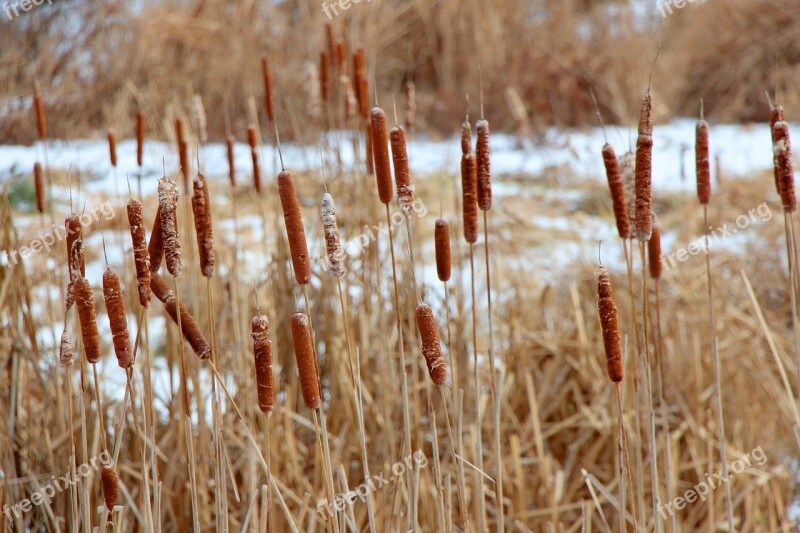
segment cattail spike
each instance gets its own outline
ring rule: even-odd
[[[45,187],[43,178],[42,165],[37,161],[34,165],[33,172],[37,211],[40,213],[44,213],[45,209]]]
[[[137,165],[141,168],[143,165],[144,139],[144,130],[145,126],[144,119],[144,115],[141,111],[136,114],[136,129],[137,151]]]
[[[107,135],[108,139],[109,150],[110,160],[112,167],[117,167],[117,161],[116,140],[116,136],[113,131],[109,131]]]
[[[386,120],[386,114],[381,108],[376,106],[371,110],[370,129],[374,166],[378,190],[380,201],[384,204],[388,204],[392,199],[393,193]]]
[[[291,317],[291,328],[295,354],[300,380],[302,394],[306,407],[313,410],[321,406],[321,400],[319,383],[310,328],[307,316],[298,312]]]
[[[791,145],[788,122],[780,121],[775,123],[774,132],[776,140],[774,147],[775,163],[777,170],[779,181],[779,189],[783,205],[784,211],[789,213],[794,212],[797,208],[797,202],[795,192]]]
[[[643,98],[640,114],[636,152],[635,175],[635,191],[636,195],[635,204],[634,237],[642,242],[649,241],[652,229],[651,222],[652,218],[651,201],[653,133],[653,98],[649,88],[648,88]]]
[[[168,271],[174,276],[178,276],[181,272],[182,267],[181,260],[181,246],[178,232],[177,217],[178,191],[175,182],[165,178],[160,178],[158,185],[158,190],[161,231],[166,262]]]
[[[174,323],[178,325],[178,311],[180,314],[180,324],[182,333],[184,338],[199,358],[204,360],[210,356],[211,352],[210,346],[202,331],[194,318],[182,302],[178,306],[174,292],[170,289],[167,283],[161,276],[156,273],[152,273],[151,278],[151,288],[153,293],[158,299],[164,303],[167,312]]]
[[[304,285],[310,282],[311,270],[306,238],[300,210],[300,205],[294,181],[291,174],[284,170],[278,174],[278,189],[283,212],[293,267],[298,284]]]
[[[437,385],[442,385],[446,382],[447,376],[447,370],[446,361],[443,354],[438,330],[431,307],[424,303],[419,303],[416,309],[416,320],[422,343],[422,354],[425,359],[429,374],[433,382]]]
[[[695,147],[696,165],[697,193],[699,201],[701,205],[706,205],[710,202],[711,194],[710,166],[709,153],[709,126],[707,122],[701,119],[697,124],[696,129],[696,143]]]
[[[268,414],[272,412],[274,407],[274,397],[271,346],[269,334],[269,321],[267,315],[256,315],[251,321],[251,336],[253,339],[258,403],[260,408],[264,413]]]
[[[229,169],[229,178],[231,187],[235,188],[236,186],[235,158],[234,154],[235,138],[231,135],[226,136],[226,150]]]
[[[478,212],[477,189],[477,169],[474,154],[470,153],[462,156],[461,170],[462,190],[462,202],[464,234],[465,240],[470,244],[477,242],[478,234]]]
[[[213,278],[215,271],[215,255],[213,247],[213,232],[212,225],[210,197],[206,180],[202,174],[198,173],[193,183],[192,209],[194,217],[201,271],[203,275],[208,278]]]
[[[81,276],[77,280],[75,284],[75,296],[79,319],[82,339],[86,356],[89,363],[96,363],[100,360],[101,354],[101,347],[96,320],[96,311],[94,298],[91,287],[85,277]]]
[[[784,120],[784,114],[782,106],[778,105],[773,106],[770,100],[770,130],[773,148],[773,150],[778,139],[776,137],[775,124]],[[775,155],[773,153],[773,165],[775,185],[777,193],[780,195],[780,180],[779,169]],[[767,92],[767,97],[769,101],[769,95]]]
[[[71,339],[65,328],[60,339],[59,361],[63,368],[69,368],[73,363],[74,353]]]
[[[67,249],[67,258],[68,264],[71,269],[73,252],[73,248],[75,241],[82,240],[82,225],[78,215],[73,212],[68,215],[65,219],[66,245]],[[80,255],[80,275],[85,277],[85,262],[82,252]]]
[[[445,282],[449,281],[451,274],[451,261],[450,238],[449,224],[446,219],[440,218],[435,221],[435,235],[434,235],[437,272],[440,281]]]
[[[41,92],[41,88],[37,80],[34,83],[34,108],[38,135],[40,140],[46,139],[48,135],[43,100]]]
[[[346,255],[341,245],[340,235],[336,218],[336,207],[332,196],[328,192],[324,192],[321,204],[321,213],[325,237],[327,254],[330,267],[331,274],[336,277],[341,277],[345,274],[344,263]]]
[[[119,504],[120,498],[117,473],[110,467],[104,466],[101,471],[101,481],[103,492],[104,502],[108,511],[110,512]]]
[[[415,189],[411,181],[407,151],[405,132],[402,126],[394,126],[390,132],[390,136],[392,156],[395,174],[395,180],[399,206],[406,216],[410,216],[413,209]]]
[[[654,280],[660,279],[662,273],[661,250],[661,239],[660,230],[657,224],[654,223],[651,237],[648,243],[648,260],[650,275]]]
[[[133,364],[133,351],[130,342],[126,317],[122,297],[122,293],[119,276],[111,270],[106,270],[103,276],[103,291],[104,299],[109,320],[115,354],[120,367],[124,369],[131,367]]]
[[[490,165],[489,122],[482,118],[476,124],[477,137],[476,152],[477,178],[477,185],[478,205],[482,211],[487,211],[491,209],[492,203],[491,172]],[[481,102],[481,110],[483,105]]]
[[[150,261],[142,212],[142,204],[138,200],[132,199],[127,204],[127,213],[132,241],[139,299],[140,304],[145,307],[149,306],[151,294],[150,283]]]
[[[163,259],[164,253],[164,246],[163,237],[161,229],[161,209],[158,205],[151,232],[150,239],[148,246],[148,254],[150,262],[149,266],[150,272],[157,272],[159,269]]]
[[[628,239],[630,235],[630,225],[625,200],[624,187],[622,181],[620,167],[615,153],[613,147],[607,143],[602,147],[602,153],[612,200],[618,233],[621,239]]]
[[[618,329],[618,315],[617,308],[613,300],[609,274],[606,268],[600,267],[598,274],[598,307],[601,323],[607,366],[607,373],[612,382],[619,383],[623,378],[623,367],[620,335]]]
[[[265,111],[270,122],[274,122],[273,102],[272,93],[272,79],[270,70],[268,57],[264,56],[262,59],[262,71],[264,82],[264,93]]]

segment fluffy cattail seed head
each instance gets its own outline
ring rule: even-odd
[[[110,162],[113,167],[117,166],[116,138],[116,137],[112,130],[110,131],[108,133],[108,142],[109,148]]]
[[[462,189],[462,201],[464,234],[465,240],[470,244],[477,242],[478,234],[478,211],[477,188],[477,168],[474,154],[470,154],[462,155],[461,171]]]
[[[37,211],[40,213],[44,213],[45,209],[45,196],[43,175],[42,171],[42,167],[39,162],[35,162],[33,170]]]
[[[288,171],[282,170],[278,176],[278,189],[283,212],[294,272],[298,283],[303,286],[310,281],[311,270],[306,238],[300,210],[300,204],[292,175]]]
[[[269,321],[267,315],[256,315],[251,321],[251,337],[253,338],[258,404],[263,413],[269,414],[273,411],[274,395],[271,350],[271,346],[269,332]]]
[[[660,230],[657,224],[654,223],[651,237],[648,243],[648,259],[650,275],[655,280],[660,279],[662,273],[661,252],[661,239]]]
[[[418,328],[422,342],[422,352],[426,362],[431,379],[437,385],[442,385],[446,382],[447,376],[447,368],[445,359],[442,350],[438,330],[431,307],[425,303],[421,303],[417,306],[416,313],[416,319]]]
[[[330,266],[330,271],[333,276],[340,277],[345,274],[344,262],[346,255],[341,245],[340,235],[336,218],[336,208],[333,198],[329,193],[325,192],[321,204],[321,214],[323,223],[328,261]]]
[[[618,328],[618,315],[616,306],[613,300],[609,272],[601,266],[598,273],[598,307],[601,323],[607,366],[607,373],[612,382],[619,383],[623,378],[623,370],[621,340]]]
[[[396,126],[391,129],[390,136],[392,155],[399,206],[406,216],[409,216],[413,210],[414,196],[414,187],[411,182],[405,135],[404,129],[400,126]]]
[[[60,341],[59,359],[62,366],[66,368],[72,365],[74,358],[73,348],[70,336],[65,329],[62,333]]]
[[[449,224],[444,218],[438,218],[435,223],[435,252],[437,271],[440,281],[445,282],[449,281],[451,274],[451,260]]]
[[[82,240],[82,227],[78,215],[74,213],[70,213],[65,219],[66,244],[68,265],[72,266],[72,256],[73,246],[76,240]],[[81,253],[80,262],[80,275],[85,277],[85,261]]]
[[[305,405],[312,410],[320,407],[321,403],[320,389],[312,338],[308,318],[303,313],[295,313],[291,319],[291,328],[295,354],[300,380],[301,390]]]
[[[104,299],[109,320],[115,354],[120,367],[124,369],[131,367],[133,364],[133,351],[130,342],[126,317],[125,313],[119,276],[111,270],[106,270],[103,276],[103,291]]]
[[[106,507],[109,512],[113,511],[113,508],[119,504],[120,499],[117,473],[110,467],[104,466],[101,471],[101,480],[104,500]]]
[[[462,155],[466,155],[472,152],[471,143],[472,136],[471,125],[466,119],[462,125],[461,138],[461,145]]]
[[[94,297],[91,289],[86,278],[81,276],[77,280],[75,284],[75,296],[79,319],[82,339],[88,363],[95,363],[99,361],[101,356],[101,348],[96,320],[96,311]]]
[[[379,197],[382,204],[387,204],[392,200],[393,192],[387,133],[386,116],[384,111],[378,107],[374,107],[371,112],[370,128],[374,166],[377,183]]]
[[[140,168],[143,164],[144,136],[144,130],[145,126],[144,119],[144,115],[141,111],[136,114],[136,129],[137,151],[137,164]]]
[[[215,255],[213,245],[213,235],[211,215],[210,197],[206,180],[204,176],[198,173],[193,183],[192,209],[193,213],[198,244],[198,250],[202,275],[210,279],[214,276],[215,268]]]
[[[630,235],[630,224],[626,207],[625,198],[625,193],[620,170],[619,163],[613,148],[610,144],[606,143],[602,149],[602,154],[606,171],[618,233],[621,239],[628,239]]]
[[[488,121],[481,119],[476,124],[477,137],[476,152],[477,176],[477,186],[478,204],[481,210],[486,211],[491,209],[492,203],[491,174],[490,164],[489,127]]]
[[[779,189],[783,206],[785,212],[794,212],[797,208],[797,203],[794,185],[794,177],[790,136],[788,123],[784,121],[780,121],[775,123],[774,132],[776,140],[774,147],[775,163],[777,170],[779,182]]]
[[[695,149],[696,163],[697,193],[700,204],[705,205],[710,202],[711,194],[710,168],[709,149],[709,124],[704,120],[697,122],[696,131],[696,142]]]
[[[178,276],[181,272],[182,267],[181,260],[181,245],[179,237],[177,221],[178,190],[175,182],[165,178],[160,178],[158,185],[158,190],[161,231],[166,262],[168,271],[174,276]]]
[[[126,208],[130,229],[133,246],[133,250],[137,280],[137,285],[140,304],[145,307],[149,306],[151,294],[150,281],[150,262],[147,244],[142,211],[142,203],[132,198],[128,203]]]
[[[654,107],[653,100],[649,87],[643,99],[640,115],[636,152],[635,173],[635,206],[634,237],[643,242],[648,241],[652,230],[651,190],[652,178],[653,114]]]

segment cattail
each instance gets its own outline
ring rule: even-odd
[[[161,211],[160,206],[158,206],[151,232],[150,239],[148,246],[148,254],[150,263],[149,268],[151,272],[156,272],[159,270],[164,254],[163,236],[161,230]]]
[[[149,306],[151,293],[150,284],[150,260],[146,240],[146,236],[142,212],[142,203],[132,198],[128,203],[126,207],[133,247],[133,251],[136,273],[139,298],[140,304],[145,307]]]
[[[163,242],[164,252],[168,271],[174,276],[178,276],[182,270],[181,259],[181,246],[178,231],[177,216],[178,191],[175,182],[165,178],[160,178],[158,185],[158,190],[161,233]]]
[[[329,100],[330,87],[329,78],[329,60],[327,52],[321,52],[320,59],[320,83],[322,100],[326,102]]]
[[[451,274],[450,230],[448,222],[442,218],[438,218],[435,223],[435,235],[434,235],[437,272],[440,281],[445,282],[449,281]]]
[[[650,275],[655,280],[660,279],[662,271],[661,254],[661,241],[660,230],[657,224],[653,224],[652,234],[650,239],[648,242],[648,259]]]
[[[466,119],[462,125],[461,139],[461,143],[462,155],[466,155],[472,153],[471,142],[472,136],[471,125]]]
[[[466,241],[470,244],[477,242],[478,234],[478,213],[477,190],[477,171],[475,158],[474,154],[469,153],[462,156],[461,170],[464,236]]]
[[[369,98],[368,81],[366,76],[365,53],[363,48],[358,48],[354,57],[354,68],[356,84],[356,95],[358,99],[360,108],[360,115],[366,121],[369,117]]]
[[[438,331],[431,307],[424,303],[419,303],[416,309],[416,319],[418,328],[422,342],[422,352],[426,362],[431,379],[437,385],[442,385],[446,382],[447,376],[447,368],[445,359],[442,350]]]
[[[230,134],[226,139],[226,147],[227,157],[229,169],[229,178],[231,186],[235,188],[236,184],[235,162],[234,151],[235,138]]]
[[[298,283],[302,286],[310,282],[311,270],[304,227],[301,216],[300,205],[292,175],[288,171],[282,170],[278,176],[278,187],[285,223],[294,272]]]
[[[625,152],[619,159],[621,176],[621,180],[623,185],[624,196],[629,225],[628,238],[632,238],[630,226],[635,219],[635,155],[631,152]]]
[[[262,411],[267,414],[271,413],[273,409],[274,397],[271,346],[269,334],[269,323],[267,315],[256,315],[251,321],[251,337],[253,337],[257,392],[259,406]]]
[[[43,100],[39,83],[37,80],[34,84],[34,108],[38,135],[41,141],[47,137],[47,128],[44,110]]]
[[[386,117],[385,112],[380,108],[376,106],[371,111],[370,133],[371,135],[374,166],[380,200],[383,204],[387,204],[391,201],[393,194],[392,181],[387,134]]]
[[[137,165],[142,168],[143,162],[144,140],[144,130],[145,126],[144,121],[144,115],[141,111],[136,114],[136,129],[137,151]]]
[[[417,108],[416,103],[416,95],[415,84],[411,81],[407,81],[404,86],[404,92],[406,100],[405,117],[405,122],[406,130],[411,134],[413,133],[416,123],[416,112]]]
[[[83,259],[83,244],[82,240],[78,239],[73,242],[72,247],[68,255],[68,267],[69,279],[65,296],[64,308],[65,312],[69,311],[75,302],[75,285],[79,277],[81,277],[80,266]]]
[[[178,309],[180,314],[180,324],[182,333],[184,338],[196,354],[201,359],[207,359],[211,353],[211,349],[209,344],[196,321],[182,302],[178,305],[174,292],[170,289],[165,280],[158,273],[153,273],[151,277],[151,286],[153,293],[158,299],[164,303],[167,312],[175,324],[178,325]]]
[[[649,87],[643,98],[638,129],[638,134],[636,150],[635,175],[635,204],[634,237],[642,242],[649,241],[652,226],[651,197],[653,130],[653,113],[654,107],[653,100]]]
[[[215,268],[215,255],[213,247],[213,234],[211,218],[211,214],[210,197],[206,180],[204,176],[198,173],[193,183],[192,209],[194,217],[195,227],[197,238],[201,270],[204,277],[211,278],[214,276]]]
[[[118,482],[118,477],[115,471],[110,467],[104,466],[101,471],[101,481],[104,500],[106,507],[109,512],[113,511],[113,508],[119,504],[120,498]]]
[[[390,134],[392,157],[394,168],[398,199],[398,207],[409,217],[413,209],[414,197],[414,187],[411,182],[405,135],[404,129],[400,126],[396,126],[391,129]]]
[[[198,138],[201,144],[205,144],[208,140],[207,133],[207,118],[205,108],[201,96],[196,94],[193,98],[192,103],[192,116],[196,133],[197,131]]]
[[[342,74],[340,81],[344,100],[345,118],[349,122],[355,115],[357,107],[357,100],[353,88],[352,82],[350,78],[347,74]]]
[[[618,317],[617,308],[613,300],[609,273],[604,267],[600,267],[598,274],[598,308],[601,322],[604,345],[606,356],[608,377],[617,384],[623,379],[623,368],[620,335],[618,329]]]
[[[321,213],[325,236],[327,254],[330,267],[330,271],[333,276],[340,277],[344,275],[345,271],[344,267],[345,253],[341,245],[340,235],[336,218],[336,207],[332,196],[328,192],[324,192],[321,204]]]
[[[486,211],[491,209],[492,201],[489,136],[489,122],[481,118],[476,124],[477,135],[476,152],[477,178],[477,190],[478,204],[481,210]]]
[[[374,169],[373,148],[372,137],[370,131],[370,127],[367,123],[367,129],[365,137],[366,138],[365,147],[365,152],[366,170],[368,175],[375,175]]]
[[[274,122],[273,102],[272,95],[272,79],[268,59],[266,56],[262,58],[262,70],[264,81],[264,86],[265,90],[264,92],[265,110],[270,122]]]
[[[770,113],[770,130],[773,148],[777,141],[775,131],[775,123],[784,121],[784,114],[783,107],[779,105],[771,106]],[[780,183],[778,165],[775,156],[773,158],[773,166],[775,185],[777,193],[780,195]]]
[[[342,74],[347,74],[348,70],[347,59],[347,52],[345,42],[342,40],[338,40],[337,45],[336,52],[337,64],[340,69]]]
[[[175,118],[175,127],[176,145],[179,146],[184,140],[184,133],[182,120],[179,118]]]
[[[258,158],[258,152],[257,133],[255,127],[251,126],[247,130],[248,143],[250,147],[253,171],[253,181],[255,190],[257,194],[260,193],[261,185],[260,174],[260,170]]]
[[[775,123],[774,132],[776,140],[774,148],[775,160],[775,164],[777,168],[779,181],[779,189],[783,206],[785,212],[794,212],[797,207],[797,202],[795,194],[793,164],[791,158],[791,145],[788,122],[780,121]]]
[[[711,194],[710,169],[709,152],[709,125],[705,120],[701,120],[697,123],[696,130],[696,143],[695,147],[696,165],[697,193],[700,204],[705,205],[710,202]]]
[[[327,45],[328,49],[328,53],[326,54],[329,58],[331,64],[335,66],[335,62],[339,55],[336,52],[336,42],[334,36],[332,25],[329,23],[327,23],[325,28]]]
[[[320,388],[310,328],[307,316],[298,312],[291,317],[291,328],[295,354],[300,380],[302,394],[306,407],[313,410],[321,406]]]
[[[60,341],[59,360],[62,367],[67,368],[72,365],[74,357],[74,352],[70,336],[65,329],[62,333]]]
[[[35,162],[33,170],[37,210],[41,213],[44,213],[45,209],[45,197],[44,184],[41,164],[39,162]]]
[[[621,239],[629,238],[630,228],[628,215],[626,209],[624,189],[621,177],[620,167],[613,148],[610,144],[606,143],[602,149],[602,154],[606,171],[618,233]]]
[[[117,165],[116,139],[116,137],[113,131],[109,131],[107,135],[108,139],[109,150],[110,160],[112,167],[116,167]]]
[[[189,177],[191,172],[190,167],[189,157],[188,150],[188,145],[187,141],[181,141],[179,144],[179,155],[180,167],[183,180],[184,190],[188,193],[189,181]]]
[[[115,354],[117,358],[119,366],[124,369],[131,367],[133,364],[133,352],[130,342],[127,323],[122,296],[119,276],[108,268],[103,275],[103,291],[104,299],[109,320]]]
[[[101,348],[96,320],[96,313],[94,297],[91,289],[85,277],[81,276],[77,280],[74,287],[76,303],[79,318],[82,340],[88,363],[95,363],[99,361],[101,356]]]
[[[65,219],[66,246],[67,250],[67,258],[68,264],[71,269],[72,261],[71,263],[73,246],[76,240],[82,240],[82,227],[78,215],[74,213],[70,213]],[[80,262],[80,275],[85,277],[85,261],[81,253]]]

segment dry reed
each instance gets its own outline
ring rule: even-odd
[[[203,275],[208,278],[214,277],[215,269],[215,255],[213,245],[213,231],[212,227],[210,197],[206,180],[202,174],[198,173],[193,182],[193,193],[191,201],[197,239],[201,271]]]
[[[145,307],[149,306],[151,294],[150,281],[150,261],[142,212],[142,203],[132,198],[128,203],[126,208],[132,241],[133,248],[134,262],[137,279],[137,287],[140,304]]]
[[[416,320],[422,343],[422,352],[432,381],[437,385],[442,385],[446,382],[447,376],[447,368],[441,345],[438,329],[433,314],[432,309],[428,304],[420,303],[416,309]]]
[[[133,364],[133,350],[131,346],[124,306],[122,298],[122,291],[119,276],[108,268],[104,273],[102,279],[104,300],[109,320],[114,350],[119,366],[124,369],[130,368]]]
[[[258,404],[263,413],[268,414],[272,412],[274,407],[274,396],[272,363],[271,346],[269,330],[269,321],[267,315],[256,315],[251,321],[251,336],[253,339]]]
[[[405,97],[405,127],[410,136],[414,132],[416,125],[416,114],[417,110],[416,97],[416,90],[414,82],[409,80],[404,85],[403,89]]]
[[[159,211],[160,212],[161,232],[164,250],[164,255],[168,271],[174,276],[178,276],[181,272],[182,267],[181,262],[181,246],[178,232],[177,215],[178,191],[175,182],[165,178],[160,178],[158,185]]]
[[[306,315],[298,312],[292,315],[291,322],[291,329],[295,355],[299,373],[302,395],[307,408],[313,410],[321,407],[321,398],[313,345],[308,319]]]

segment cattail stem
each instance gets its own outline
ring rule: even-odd
[[[69,417],[70,439],[70,449],[69,468],[72,475],[74,476],[74,470],[76,462],[76,450],[74,432],[73,394],[72,378],[68,367],[65,372],[67,389]],[[76,484],[73,484],[70,489],[71,497],[72,521],[71,523],[74,531],[78,531],[78,521],[79,517],[78,504],[78,488]]]
[[[472,331],[473,355],[473,369],[475,404],[475,428],[476,450],[476,464],[480,472],[483,472],[483,461],[481,427],[480,399],[481,395],[480,391],[478,353],[477,344],[477,308],[475,284],[474,249],[474,243],[470,242],[469,247],[471,282]],[[478,531],[484,531],[484,524],[486,523],[485,506],[483,490],[483,481],[479,473],[476,481],[479,485],[480,494],[476,494],[478,526]]]
[[[627,433],[624,422],[624,413],[622,400],[621,383],[615,383],[615,393],[617,402],[619,433],[619,441],[618,445],[620,468],[620,500],[621,504],[620,513],[620,531],[626,531],[626,512],[625,503],[626,497],[624,476],[627,480],[627,484],[631,493],[631,506],[633,521],[634,531],[638,531],[638,524],[636,512],[636,504],[634,500],[633,487]]]
[[[214,466],[215,488],[216,494],[215,501],[218,505],[217,511],[218,531],[227,531],[228,527],[227,484],[227,479],[224,473],[222,462],[224,451],[222,440],[223,432],[221,422],[220,399],[215,380],[212,380],[212,396],[213,400],[212,411],[212,422],[214,430],[215,454],[217,458]],[[207,276],[206,280],[207,298],[207,309],[211,338],[211,359],[216,365],[216,356],[217,352],[214,315],[214,302],[211,278]]]

